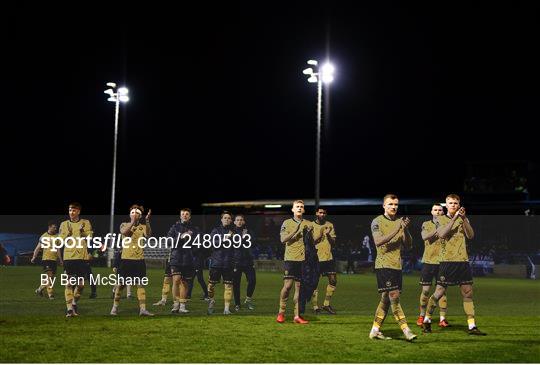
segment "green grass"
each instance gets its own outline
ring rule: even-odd
[[[383,329],[385,334],[396,338],[390,341],[372,341],[367,337],[379,298],[374,275],[340,275],[333,303],[339,315],[306,316],[312,322],[306,326],[292,324],[292,301],[289,302],[287,323],[281,325],[274,322],[282,279],[279,273],[258,273],[255,296],[257,308],[252,312],[245,311],[226,317],[221,314],[205,315],[206,302],[199,300],[201,292],[196,282],[194,297],[189,306],[192,311],[188,316],[169,315],[170,307],[150,308],[158,314],[152,318],[138,318],[136,300],[122,300],[118,318],[108,317],[111,303],[109,287],[98,287],[98,299],[88,300],[89,291],[85,291],[79,305],[81,316],[68,319],[64,317],[63,288],[56,287],[57,300],[51,301],[35,296],[33,291],[38,285],[40,267],[1,267],[0,272],[0,362],[278,362],[537,362],[540,358],[540,282],[521,279],[480,278],[475,280],[475,302],[478,327],[489,334],[484,337],[473,337],[466,334],[466,323],[458,288],[451,288],[448,296],[449,320],[454,326],[443,330],[435,328],[433,334],[425,335],[415,326],[419,289],[417,275],[405,276],[402,304],[412,328],[420,336],[414,344],[406,342],[393,318],[388,317]],[[148,304],[156,301],[161,295],[162,270],[149,270],[150,285],[147,289]],[[217,314],[223,309],[222,291],[223,285],[219,285],[217,291]],[[319,288],[321,301],[326,283],[324,278]],[[95,269],[96,273],[109,273],[108,269]]]

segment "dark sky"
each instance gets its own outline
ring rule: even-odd
[[[270,198],[312,198],[314,189],[316,89],[301,73],[307,59],[330,57],[338,71],[327,95],[323,141],[321,197],[376,197],[391,191],[404,196],[429,197],[462,190],[467,161],[535,161],[537,133],[530,126],[539,122],[538,4],[504,6],[458,5],[453,8],[385,3],[350,7],[336,3],[330,8],[314,5],[311,10],[278,5],[230,6],[187,8],[145,7],[70,9],[51,6],[14,8],[4,25],[6,38],[2,95],[2,212],[39,214],[63,212],[68,201],[81,201],[86,213],[105,214],[109,211],[115,109],[103,93],[106,81],[115,81],[130,88],[131,101],[121,109],[118,164],[117,205],[120,209],[138,201],[162,214],[175,213],[180,206],[198,206],[201,202]]]

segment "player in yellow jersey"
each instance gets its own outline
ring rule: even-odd
[[[57,268],[57,261],[59,261],[61,266],[63,263],[59,249],[56,251],[52,251],[52,242],[43,246],[46,246],[42,248],[42,239],[46,237],[52,239],[58,237],[57,230],[57,224],[52,221],[48,221],[48,231],[42,234],[38,243],[35,248],[31,262],[34,263],[40,251],[43,251],[42,256],[42,261],[43,271],[48,275],[49,279],[48,285],[39,285],[41,286],[34,291],[38,296],[43,296],[43,290],[46,288],[49,300],[54,300],[54,293],[51,278],[55,276]]]
[[[146,278],[146,266],[144,258],[144,239],[151,236],[151,229],[150,224],[151,210],[147,213],[144,224],[141,220],[144,210],[142,206],[133,204],[130,208],[130,222],[125,222],[120,225],[120,232],[123,239],[127,237],[131,239],[122,246],[121,258],[118,270],[120,278],[141,279]],[[137,296],[139,304],[139,316],[154,316],[146,308],[146,292],[143,285],[137,285]],[[122,291],[126,285],[117,285],[115,289],[115,295],[113,305],[110,314],[117,315],[118,308],[120,301]]]
[[[442,250],[436,290],[429,299],[427,310],[423,325],[425,333],[431,333],[431,317],[440,299],[446,292],[447,286],[459,285],[463,299],[463,307],[467,317],[468,327],[468,333],[471,335],[486,335],[478,329],[475,322],[475,315],[473,299],[473,285],[472,271],[468,261],[468,257],[466,239],[474,239],[474,231],[466,214],[465,208],[461,206],[460,197],[455,194],[450,194],[446,198],[447,215],[437,217],[437,234],[442,240]]]
[[[423,222],[422,226],[421,235],[424,242],[424,252],[422,260],[423,265],[421,274],[420,283],[422,287],[420,298],[420,313],[417,322],[417,326],[422,326],[429,298],[429,293],[434,277],[436,281],[438,277],[441,249],[441,241],[437,233],[436,225],[438,217],[444,215],[443,207],[439,204],[434,204],[431,209],[432,219],[428,221]],[[439,299],[440,316],[439,327],[449,327],[450,325],[446,319],[447,305],[447,298],[445,294]]]
[[[285,245],[284,262],[284,283],[280,295],[280,305],[277,320],[278,323],[284,323],[287,301],[294,282],[295,291],[293,299],[295,307],[294,310],[294,322],[300,324],[310,323],[299,315],[299,304],[300,286],[302,274],[302,265],[305,259],[304,236],[313,232],[313,223],[302,218],[305,212],[303,200],[295,200],[293,204],[292,210],[294,217],[284,221],[281,227],[280,236],[281,242]],[[314,242],[321,237],[314,233]]]
[[[334,225],[326,219],[327,215],[327,212],[325,208],[319,207],[316,211],[316,219],[313,223],[314,229],[321,231],[320,239],[316,242],[317,253],[319,261],[319,271],[321,276],[327,276],[328,280],[328,284],[326,288],[326,293],[322,308],[325,311],[330,314],[337,314],[330,304],[330,301],[333,295],[337,285],[337,274],[332,252],[332,247],[336,241],[336,235]],[[312,303],[315,313],[319,313],[321,310],[318,305],[318,289],[315,289],[312,298]]]
[[[371,228],[373,237],[377,251],[377,255],[375,263],[375,271],[377,279],[378,290],[381,295],[380,302],[376,311],[375,317],[372,328],[369,335],[369,339],[390,339],[383,335],[380,330],[390,307],[395,318],[408,341],[412,341],[417,337],[409,328],[403,311],[400,302],[400,295],[402,287],[402,269],[401,248],[410,249],[412,246],[412,237],[408,229],[410,222],[410,218],[397,218],[397,213],[399,204],[399,200],[397,196],[392,194],[388,194],[383,199],[384,214],[377,217],[372,221]]]
[[[85,285],[85,279],[87,275],[87,265],[86,261],[88,253],[88,243],[86,239],[93,236],[92,226],[89,220],[80,218],[81,207],[80,203],[74,202],[69,205],[69,219],[61,222],[59,236],[61,237],[63,245],[63,257],[65,273],[70,277],[77,280],[77,285],[66,285],[65,292],[65,296],[67,311],[66,317],[78,316],[78,303]]]

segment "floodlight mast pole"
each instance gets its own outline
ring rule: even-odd
[[[112,180],[111,195],[110,218],[109,232],[113,238],[114,236],[114,223],[115,203],[116,181],[117,157],[118,132],[119,122],[119,112],[120,102],[127,102],[129,99],[128,95],[129,90],[124,87],[117,89],[117,84],[110,81],[107,85],[108,89],[103,92],[109,95],[108,101],[115,103],[115,121],[114,134],[113,157],[113,165]],[[113,248],[109,247],[107,256],[109,266],[113,258],[114,252]],[[108,247],[105,243],[102,249],[103,251]]]
[[[110,220],[109,232],[114,234],[114,219],[115,197],[116,176],[117,158],[117,145],[118,137],[119,115],[119,107],[120,101],[118,95],[116,95],[115,108],[115,123],[114,136],[113,159],[112,186],[111,195]]]
[[[317,114],[316,137],[315,185],[315,198],[314,200],[316,209],[320,206],[320,187],[321,143],[322,110],[322,83],[329,83],[333,81],[333,77],[334,67],[328,62],[321,66],[317,60],[312,59],[307,61],[307,64],[313,66],[303,70],[303,74],[309,76],[307,81],[310,83],[317,83]]]
[[[319,208],[320,202],[320,166],[321,144],[321,135],[322,113],[322,78],[319,74],[317,85],[318,92],[317,93],[317,118],[316,151],[316,158],[315,181],[315,209]]]

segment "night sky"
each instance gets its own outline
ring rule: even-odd
[[[50,5],[12,9],[3,27],[5,37],[2,97],[2,214],[52,214],[65,212],[65,205],[75,199],[83,204],[84,213],[105,214],[109,212],[113,149],[114,105],[106,101],[105,82],[115,81],[130,88],[130,102],[121,108],[118,159],[117,212],[123,212],[136,201],[153,209],[154,214],[173,214],[182,206],[198,207],[203,202],[279,198],[314,197],[316,86],[308,83],[302,71],[308,58],[331,59],[337,69],[335,81],[328,90],[324,113],[321,194],[323,198],[379,197],[390,191],[405,197],[437,197],[447,192],[462,192],[467,161],[537,161],[537,135],[530,126],[539,122],[539,91],[538,4],[504,6],[460,4],[452,8],[382,2],[378,5],[349,7],[336,3],[328,8],[313,4],[311,10],[273,3],[248,6],[204,4],[197,8],[147,7],[68,9]]]

